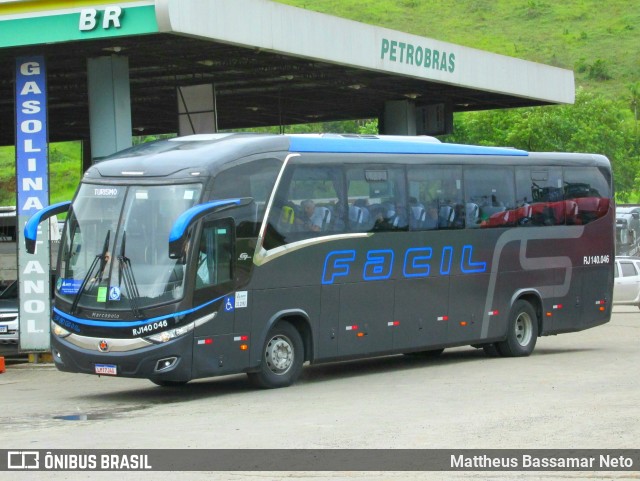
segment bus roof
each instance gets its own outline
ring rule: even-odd
[[[349,135],[321,134],[319,135],[288,135],[290,142],[289,151],[296,152],[357,153],[422,154],[465,155],[521,156],[527,156],[528,152],[511,148],[491,147],[441,143],[433,137],[413,137],[365,135],[361,136]]]
[[[220,133],[216,134],[200,134],[170,139],[168,143],[200,143],[204,145],[243,137],[257,139],[278,137],[288,140],[289,144],[288,151],[293,152],[339,153],[371,153],[404,154],[479,155],[508,156],[529,156],[528,152],[516,149],[503,147],[491,147],[457,144],[441,143],[437,138],[428,136],[365,135],[349,134],[291,134],[280,136],[272,134]]]
[[[249,133],[219,133],[187,136],[141,144],[117,153],[96,162],[85,174],[87,178],[136,176],[153,177],[173,175],[191,177],[190,171],[206,169],[211,175],[225,164],[235,159],[268,152],[328,154],[376,154],[392,156],[432,155],[442,163],[463,161],[473,163],[492,159],[497,163],[527,163],[535,160],[541,164],[556,165],[594,165],[608,167],[609,163],[604,157],[593,154],[557,153],[532,153],[522,150],[504,147],[493,147],[442,143],[434,137],[421,136],[417,137],[403,136],[340,134],[289,134],[285,135]]]

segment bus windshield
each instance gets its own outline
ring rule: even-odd
[[[175,219],[199,200],[201,189],[201,184],[146,186],[110,186],[90,184],[82,184],[72,206],[60,250],[59,277],[56,284],[57,295],[72,303],[72,310],[79,308],[96,309],[131,310],[136,317],[140,316],[139,309],[181,299],[183,295],[184,267],[179,260],[169,258],[168,253],[169,232]]]

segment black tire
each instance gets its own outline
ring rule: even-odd
[[[501,354],[497,347],[495,343],[490,343],[492,344],[486,344],[482,346],[483,349],[485,354],[489,357],[499,357],[502,355]]]
[[[530,303],[524,300],[519,300],[514,303],[509,316],[509,321],[507,334],[507,338],[503,341],[496,343],[496,346],[501,355],[507,357],[517,357],[528,356],[533,352],[538,336],[538,320],[534,309]]]
[[[262,352],[262,359],[260,371],[247,373],[250,381],[257,387],[268,389],[286,387],[294,383],[301,373],[304,360],[304,347],[299,333],[290,323],[280,322],[269,331]]]

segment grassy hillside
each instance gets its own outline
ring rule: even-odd
[[[640,81],[640,60],[638,49],[640,42],[640,2],[624,0],[609,0],[605,2],[593,0],[544,1],[540,0],[356,0],[277,0],[278,2],[462,45],[575,70],[577,85],[613,97],[628,96],[627,84]]]
[[[51,204],[66,200],[70,200],[77,187],[82,175],[81,168],[81,160],[82,152],[80,142],[50,143],[49,157],[50,161],[50,184],[51,188],[50,197]],[[15,149],[11,147],[0,147],[0,205],[16,205],[15,167]]]

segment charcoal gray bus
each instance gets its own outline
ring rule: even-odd
[[[534,153],[513,149],[446,144],[431,138],[333,135],[277,135],[222,133],[163,140],[134,147],[89,167],[72,202],[53,205],[33,216],[25,226],[27,249],[34,249],[38,224],[52,214],[68,211],[60,247],[51,326],[54,364],[62,371],[149,379],[159,385],[178,385],[199,378],[245,372],[258,387],[283,387],[295,382],[305,364],[396,354],[436,355],[449,347],[470,345],[497,356],[528,356],[533,350],[538,336],[578,331],[608,322],[611,312],[615,227],[610,161],[598,154]]]

